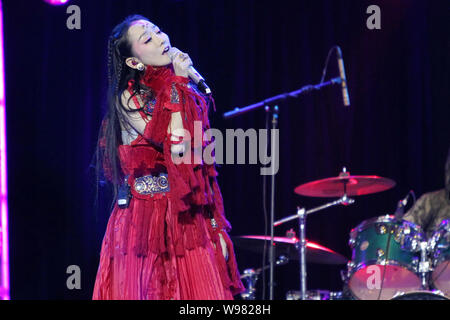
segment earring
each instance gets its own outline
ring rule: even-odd
[[[144,64],[140,63],[137,68],[138,68],[139,71],[143,71],[145,67]]]

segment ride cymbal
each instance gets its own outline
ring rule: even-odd
[[[395,181],[374,175],[351,175],[344,170],[338,177],[327,178],[310,182],[297,186],[294,190],[295,193],[305,196],[314,197],[341,197],[345,195],[350,196],[357,196],[370,194],[384,191],[390,189],[396,185]]]

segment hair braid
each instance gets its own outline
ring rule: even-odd
[[[113,52],[113,39],[115,39],[111,36],[108,41],[108,47],[107,60],[108,68],[107,66],[108,78],[108,84],[109,88],[111,88],[113,84],[113,77],[114,71],[113,73],[114,68],[113,63],[113,56],[112,58]]]
[[[117,94],[118,94],[121,81],[123,66],[122,56],[120,53],[119,47],[117,46],[116,45],[116,49],[117,59],[116,61],[117,65],[117,75],[115,89],[114,93]]]

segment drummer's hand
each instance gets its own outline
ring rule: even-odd
[[[174,71],[177,76],[188,77],[188,68],[193,65],[192,61],[189,56],[189,55],[180,51],[179,49],[173,47],[170,49],[176,52],[172,62],[174,69]]]

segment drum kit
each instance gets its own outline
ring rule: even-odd
[[[330,249],[305,239],[306,215],[337,205],[349,205],[355,202],[351,197],[376,193],[393,188],[396,183],[391,179],[375,176],[352,175],[344,168],[339,176],[306,183],[295,188],[295,193],[305,196],[339,198],[337,200],[309,210],[299,207],[296,214],[275,222],[273,226],[279,226],[288,221],[299,219],[299,239],[291,228],[286,234],[286,237],[277,237],[250,235],[234,237],[233,241],[238,249],[262,253],[272,244],[276,260],[274,265],[279,266],[287,264],[291,260],[298,260],[300,272],[300,291],[288,291],[285,298],[289,300],[450,300],[450,220],[444,220],[428,240],[420,226],[405,220],[396,214],[376,217],[363,221],[349,232],[349,245],[352,251],[352,257],[350,261],[342,255]],[[347,265],[347,269],[341,273],[343,285],[341,292],[332,292],[325,290],[306,290],[306,263],[341,265]],[[242,300],[256,300],[256,283],[261,273],[270,267],[268,265],[258,269],[245,269],[241,277],[246,285],[246,291],[241,294]]]

